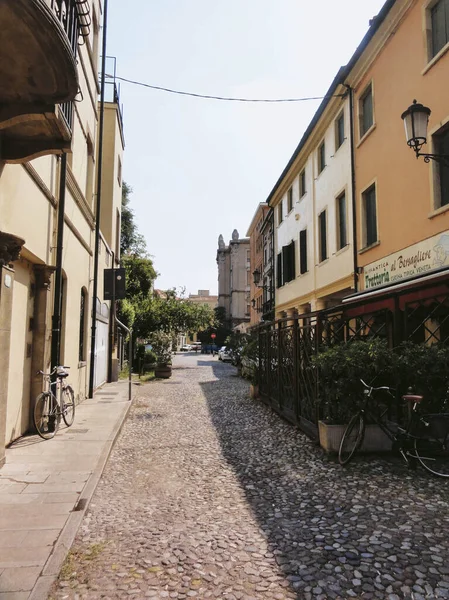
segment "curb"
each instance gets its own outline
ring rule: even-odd
[[[95,468],[86,483],[75,506],[69,516],[40,575],[29,596],[28,600],[48,600],[50,589],[56,579],[69,552],[74,540],[106,465],[107,461],[126,420],[127,416],[137,394],[137,389],[132,396],[131,401],[126,400],[125,409],[114,427],[111,438],[105,445]]]

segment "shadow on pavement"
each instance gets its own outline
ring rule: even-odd
[[[436,535],[445,559],[449,556],[448,539],[444,537],[439,506],[449,507],[445,481],[436,481],[421,471],[408,472],[400,462],[380,457],[363,457],[344,470],[293,426],[285,422],[260,401],[250,399],[246,382],[232,379],[235,369],[220,363],[211,363],[216,380],[200,384],[207,401],[211,419],[219,439],[223,455],[237,476],[244,494],[276,560],[279,570],[290,583],[290,589],[300,600],[312,594],[321,598],[336,598],[361,595],[365,598],[387,598],[405,580],[411,586],[418,580],[415,571],[432,553],[433,540]],[[427,581],[434,586],[441,575],[430,573]],[[363,571],[363,588],[357,587],[359,571]],[[391,581],[398,583],[391,589]]]

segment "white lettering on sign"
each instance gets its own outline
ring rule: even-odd
[[[425,273],[439,268],[449,264],[449,232],[444,232],[420,242],[398,252],[394,253],[375,262],[369,264],[364,267],[364,289],[371,289],[384,284],[393,283],[405,278]]]

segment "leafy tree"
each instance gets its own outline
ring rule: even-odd
[[[173,289],[165,292],[164,297],[155,296],[149,297],[143,300],[136,315],[136,326],[141,337],[146,338],[155,330],[160,330],[170,333],[176,334],[191,331],[196,331],[208,327],[213,321],[214,317],[213,312],[209,306],[195,303],[176,295],[176,291]]]
[[[227,317],[224,307],[216,307],[214,310],[214,321],[212,325],[203,331],[198,332],[198,340],[205,344],[210,344],[212,341],[211,335],[215,333],[214,343],[219,347],[224,345],[227,338],[231,335],[232,331],[230,321]]]
[[[122,257],[127,254],[133,254],[140,257],[147,257],[147,249],[145,239],[142,234],[139,233],[134,218],[134,213],[130,206],[130,197],[132,193],[132,188],[125,182],[123,182],[122,189],[121,231],[120,249]]]

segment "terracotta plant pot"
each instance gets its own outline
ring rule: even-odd
[[[170,378],[172,374],[172,369],[171,365],[156,365],[155,372],[155,377],[158,378]]]
[[[250,397],[254,399],[259,397],[259,388],[258,384],[250,384]]]

